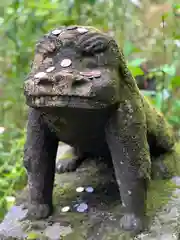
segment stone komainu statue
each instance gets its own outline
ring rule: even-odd
[[[38,219],[48,217],[53,211],[52,196],[55,168],[55,160],[59,140],[74,147],[77,156],[68,165],[64,163],[63,171],[75,170],[86,157],[102,157],[111,159],[125,212],[120,224],[125,230],[132,230],[139,232],[144,228],[143,224],[146,213],[145,205],[147,189],[147,180],[151,178],[151,165],[157,160],[159,156],[171,151],[174,144],[174,138],[170,127],[162,116],[141,94],[133,77],[128,69],[122,52],[112,38],[91,27],[71,26],[57,29],[44,36],[37,45],[31,71],[24,84],[24,91],[29,109],[27,132],[24,154],[24,163],[27,170],[30,198],[28,217]]]

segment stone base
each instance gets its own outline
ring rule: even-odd
[[[180,215],[180,189],[177,187],[180,186],[180,177],[175,177],[171,180],[164,180],[152,181],[148,194],[147,208],[150,219],[149,229],[145,232],[135,238],[131,237],[129,233],[122,231],[119,226],[119,222],[122,215],[122,208],[118,190],[112,170],[107,168],[103,163],[91,160],[87,160],[76,172],[56,175],[54,194],[54,200],[55,210],[54,214],[45,220],[32,222],[27,220],[21,221],[28,211],[23,209],[21,205],[27,201],[28,192],[26,187],[16,199],[16,205],[11,208],[0,225],[0,240],[7,239],[45,239],[56,240],[60,239],[71,240],[128,240],[132,239],[155,240],[168,240],[179,239],[179,226],[178,219]],[[88,212],[77,212],[75,205],[81,202],[88,204]],[[85,192],[77,193],[75,188],[82,187],[92,186],[95,192],[89,193]],[[66,206],[70,206],[70,211],[64,213],[60,211]]]

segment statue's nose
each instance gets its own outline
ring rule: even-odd
[[[54,85],[59,84],[57,85],[65,84],[65,83],[70,86],[72,85],[75,80],[76,82],[76,80],[75,76],[71,73],[64,71],[60,71],[53,74],[41,73],[39,73],[38,79],[38,83],[36,84],[41,85]]]
[[[57,82],[66,82],[67,84],[69,83],[72,87],[76,87],[81,85],[87,83],[89,80],[83,76],[79,74],[72,73],[63,71],[59,71],[61,72],[56,73],[54,77]]]
[[[61,70],[63,71],[60,71],[56,73],[55,73],[54,77],[55,81],[59,82],[64,81],[68,81],[73,82],[74,78],[74,75],[72,73],[68,72]]]
[[[38,73],[38,76],[35,76],[35,78],[38,77],[37,85],[38,85],[42,92],[44,91],[46,92],[47,90],[59,94],[57,93],[70,94],[77,94],[77,91],[80,91],[79,95],[80,93],[81,95],[81,91],[86,92],[87,90],[89,94],[90,88],[90,79],[83,75],[79,73],[72,72],[63,70],[51,74],[45,73]]]
[[[87,77],[81,74],[75,74],[75,73],[63,70],[58,72],[57,72],[52,75],[52,74],[50,75],[44,72],[40,72],[35,75],[34,78],[38,80],[38,84],[43,84],[41,85],[48,84],[60,83],[64,82],[74,84],[81,84],[89,82],[89,77]]]

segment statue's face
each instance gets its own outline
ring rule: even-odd
[[[115,56],[108,49],[109,38],[95,31],[87,29],[87,33],[83,27],[73,29],[65,29],[59,34],[52,33],[39,44],[37,48],[32,71],[25,82],[24,88],[27,104],[32,107],[65,107],[88,108],[103,108],[108,106],[117,102],[118,96],[117,92],[119,79],[118,68],[115,60]]]

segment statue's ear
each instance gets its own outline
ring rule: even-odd
[[[124,81],[125,84],[127,84],[132,87],[135,87],[136,83],[136,82],[130,70],[129,69],[124,56],[123,52],[119,49],[119,74],[120,78]]]
[[[129,69],[128,68],[122,49],[119,47],[114,39],[111,39],[111,41],[109,41],[109,47],[110,51],[114,58],[114,61],[117,67],[117,62],[118,64],[118,69],[120,80],[123,81],[128,84],[133,84],[134,80],[134,79]]]
[[[37,53],[36,53],[34,57],[34,59],[31,65],[32,70],[38,69],[38,67],[42,64],[43,60],[43,54]]]
[[[43,38],[38,41],[35,47],[35,53],[32,65],[32,70],[34,70],[38,68],[43,62],[43,61],[48,55],[49,54],[53,53],[56,49],[55,41],[51,38],[50,37],[45,35]]]
[[[100,34],[97,32],[89,32],[88,34],[84,35],[81,36],[77,42],[77,44],[80,48],[82,52],[87,53],[95,54],[98,53],[103,52],[107,49],[108,45],[108,39],[105,34],[104,36],[102,33]]]

